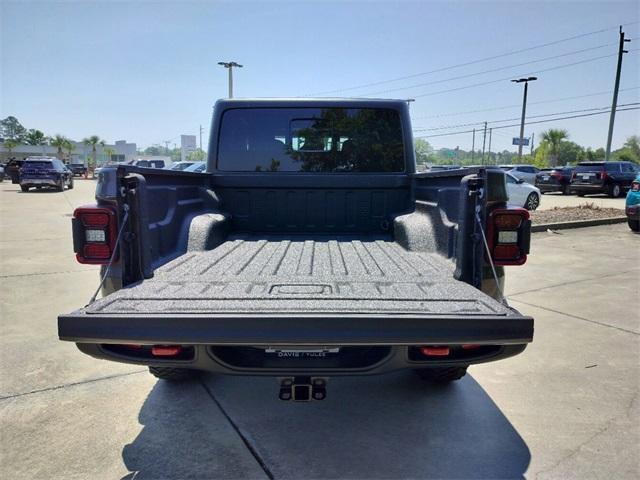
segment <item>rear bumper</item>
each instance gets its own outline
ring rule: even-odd
[[[640,204],[636,204],[638,205],[626,206],[625,208],[625,212],[629,220],[640,220]]]
[[[546,184],[536,183],[535,185],[540,191],[544,193],[549,192],[553,192],[562,191],[564,186],[561,184]]]
[[[465,316],[408,314],[395,316],[366,314],[277,316],[273,315],[235,315],[229,314],[209,315],[187,314],[182,315],[116,314],[102,315],[77,312],[71,314],[58,316],[59,339],[81,343],[113,343],[217,345],[405,345],[444,344],[521,344],[531,342],[533,335],[533,319],[526,316],[516,315],[469,315]]]
[[[60,180],[49,178],[28,178],[20,177],[20,186],[57,186],[59,181]]]
[[[571,190],[581,193],[606,193],[608,187],[607,185],[599,184],[592,185],[590,184],[586,184],[572,183],[570,186]]]
[[[462,357],[453,358],[439,357],[416,359],[411,346],[373,347],[368,349],[361,347],[357,354],[345,348],[340,349],[340,353],[325,357],[291,358],[264,354],[264,349],[243,347],[217,347],[198,345],[189,348],[191,355],[188,359],[178,360],[140,358],[134,350],[129,354],[121,349],[117,350],[108,345],[94,344],[77,344],[80,351],[95,358],[130,364],[192,369],[230,375],[273,376],[277,377],[303,375],[324,376],[350,376],[380,374],[400,370],[455,366],[465,366],[501,360],[518,354],[525,350],[527,344],[509,345],[499,345],[483,347]]]

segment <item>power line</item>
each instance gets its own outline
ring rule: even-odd
[[[606,111],[603,111],[570,116],[530,122],[527,122],[527,125],[546,123],[561,120],[571,119],[591,116],[605,114],[610,112],[610,110]],[[415,138],[426,138],[455,135],[469,133],[471,133],[475,130],[465,130],[465,131],[442,133],[440,134],[436,134],[416,136]],[[511,124],[513,125],[508,125],[492,127],[494,131],[497,129],[509,128],[518,127],[520,124]],[[617,110],[619,112],[625,111],[640,110],[640,107],[631,107]]]
[[[441,114],[424,116],[412,117],[414,119],[421,119],[445,117],[492,111],[494,111],[512,108],[520,108],[522,104],[514,104],[512,105],[466,111]],[[594,93],[576,96],[564,97],[555,99],[532,102],[528,102],[529,105],[550,103],[591,97],[596,96],[609,94],[614,91],[610,90],[608,91],[596,92]],[[639,89],[640,85],[619,90],[619,92]]]
[[[568,114],[576,113],[589,112],[597,110],[604,110],[612,108],[608,106],[603,107],[598,107],[551,113],[534,115],[527,116],[527,119],[534,118],[540,118],[544,117]],[[442,126],[421,128],[414,128],[413,131],[428,131],[463,127],[481,125],[485,123],[485,120],[480,122],[477,122]],[[497,120],[492,120],[486,121],[491,124],[499,123],[518,120],[521,118],[517,117],[516,118],[512,118]],[[622,104],[618,105],[619,107],[640,105],[639,101],[634,103]]]
[[[500,71],[531,64],[538,63],[577,54],[610,46],[617,44],[615,43],[609,43],[593,47],[587,48],[566,53],[552,56],[530,61],[510,65],[472,73],[425,83],[415,84],[408,86],[400,87],[368,93],[364,95],[375,95],[414,88],[424,86],[437,84],[485,74]]]
[[[439,68],[432,70],[386,80],[337,89],[330,90],[313,93],[305,96],[321,95],[355,90],[399,81],[418,77],[431,74],[471,65],[487,61],[505,57],[532,50],[542,48],[593,35],[619,28],[616,26],[584,33],[577,35],[560,39],[554,41],[504,53],[462,63]],[[632,22],[622,25],[625,26],[632,25],[640,22]]]
[[[614,53],[582,60],[570,63],[535,71],[518,75],[512,75],[498,79],[449,89],[433,92],[429,92],[417,95],[412,95],[413,98],[417,98],[435,95],[472,88],[479,86],[483,86],[503,82],[518,76],[525,77],[531,75],[538,74],[546,72],[570,67],[618,55]]]

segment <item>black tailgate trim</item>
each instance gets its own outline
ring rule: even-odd
[[[175,315],[135,314],[117,315],[85,314],[81,312],[58,316],[59,339],[81,343],[119,343],[241,345],[377,345],[460,344],[519,344],[531,342],[533,335],[533,321],[531,317],[514,315],[504,316],[478,315],[465,316],[445,315],[334,315],[330,314],[286,316],[276,315],[189,314]]]

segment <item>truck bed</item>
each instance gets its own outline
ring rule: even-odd
[[[175,342],[178,334],[182,341],[196,343],[245,344],[277,341],[281,344],[342,344],[381,343],[381,332],[388,330],[387,338],[382,334],[383,343],[405,343],[451,339],[452,333],[465,332],[455,340],[480,342],[485,338],[510,343],[527,342],[532,332],[531,320],[469,285],[453,278],[453,265],[441,256],[424,252],[408,251],[389,237],[284,237],[264,235],[233,235],[213,250],[188,252],[156,270],[154,277],[135,286],[120,290],[80,310],[61,318],[61,336],[80,341],[98,341],[102,333],[92,326],[91,318],[110,319],[104,326],[104,338],[113,340],[113,332],[108,327],[127,329],[127,338],[137,338],[136,325],[140,326],[140,341],[158,342],[164,339],[163,328],[167,329],[166,338]],[[154,321],[154,333],[142,327],[151,317]]]
[[[454,279],[451,264],[438,255],[407,251],[392,240],[380,238],[332,238],[296,239],[275,237],[235,236],[213,250],[187,253],[157,270],[154,278],[132,288],[124,289],[86,308],[88,313],[140,312],[154,314],[179,313],[251,313],[255,312],[270,313],[293,312],[300,313],[329,313],[364,312],[466,314],[509,314],[510,310],[469,285]]]

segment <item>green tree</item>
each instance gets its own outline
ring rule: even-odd
[[[24,136],[24,143],[28,145],[35,146],[41,146],[47,144],[48,138],[42,131],[35,129],[29,129]]]
[[[564,129],[550,129],[543,132],[541,136],[542,141],[548,144],[548,153],[550,161],[550,165],[553,167],[557,166],[558,157],[560,145],[563,141],[569,137],[568,131]]]
[[[92,135],[92,136],[84,138],[83,142],[85,146],[91,146],[92,150],[92,156],[88,163],[88,168],[91,172],[93,177],[95,175],[94,172],[97,160],[97,148],[100,144],[100,146],[104,146],[105,144],[104,140],[100,139],[100,137],[96,135]]]
[[[575,164],[586,159],[586,154],[584,148],[574,142],[568,141],[562,141],[559,146],[557,156],[558,154],[558,165],[570,165]]]
[[[50,140],[50,145],[57,148],[57,158],[61,160],[63,159],[63,150],[69,140],[65,137],[61,135],[57,134]]]
[[[154,156],[158,156],[163,154],[163,149],[159,146],[154,145],[149,147],[148,147],[144,150],[144,154],[147,155]]]
[[[187,160],[195,162],[196,161],[203,161],[206,157],[206,152],[200,149],[196,149],[188,154],[187,156]]]
[[[15,140],[19,143],[22,142],[24,137],[26,133],[26,129],[21,125],[17,118],[12,116],[9,116],[4,119],[0,121],[0,136],[5,139]]]
[[[429,142],[424,139],[420,138],[414,138],[414,145],[416,161],[416,165],[426,165],[432,157],[434,152],[432,147]]]
[[[613,157],[620,160],[629,161],[637,163],[640,163],[640,136],[634,135],[629,137],[621,149],[616,150],[612,154]]]
[[[637,159],[640,159],[640,136],[636,135],[631,135],[633,136],[628,137],[624,145],[624,148],[628,148],[633,154]]]
[[[8,152],[8,156],[11,157],[12,152],[14,148],[20,145],[20,143],[16,140],[12,139],[8,139],[4,141],[3,146],[7,151]]]

